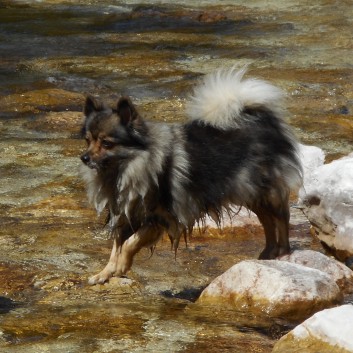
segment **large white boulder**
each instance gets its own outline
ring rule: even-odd
[[[353,352],[353,305],[347,304],[339,307],[328,309],[318,312],[279,340],[274,347],[272,353],[293,353],[297,352],[314,353],[344,353]]]
[[[318,270],[290,262],[273,260],[248,260],[236,264],[212,282],[201,294],[197,303],[204,304],[229,305],[238,310],[245,310],[255,313],[264,313],[276,317],[285,317],[289,319],[298,320],[306,318],[315,312],[331,306],[342,301],[342,294],[336,283],[326,274]]]
[[[315,228],[317,236],[329,247],[330,247],[338,258],[344,260],[353,255],[353,153],[345,157],[320,166],[320,152],[317,151],[316,159],[312,158],[313,150],[307,146],[302,146],[300,151],[304,170],[304,184],[299,193],[299,203],[304,207],[304,211],[310,221]]]
[[[306,182],[306,180],[309,180],[311,175],[316,169],[324,164],[325,159],[325,155],[324,151],[320,148],[315,146],[311,146],[299,144],[299,157],[301,161],[303,169],[304,179],[304,185]]]

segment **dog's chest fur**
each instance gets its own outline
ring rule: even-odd
[[[148,123],[148,130],[150,143],[147,149],[137,150],[134,155],[118,174],[113,185],[106,185],[106,179],[95,170],[84,168],[83,176],[87,184],[89,201],[94,205],[99,213],[107,206],[110,212],[109,226],[118,233],[122,230],[118,228],[126,222],[137,229],[147,222],[157,221],[167,228],[173,228],[177,227],[188,228],[192,226],[190,210],[185,207],[185,201],[190,198],[185,187],[189,182],[189,158],[185,149],[185,135],[182,125],[176,124],[170,124]]]

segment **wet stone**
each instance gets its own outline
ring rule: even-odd
[[[304,266],[278,260],[257,261],[252,260],[240,262],[215,279],[201,294],[198,300],[199,305],[220,305],[231,306],[240,311],[244,310],[254,314],[265,313],[273,317],[283,317],[295,321],[299,321],[313,313],[341,302],[343,298],[339,288],[333,280],[323,272]],[[269,283],[274,284],[269,287]]]
[[[316,314],[298,326],[283,337],[275,346],[272,353],[286,352],[290,353],[298,352],[298,348],[302,352],[312,353],[316,352],[325,353],[348,353],[353,351],[353,343],[351,339],[351,334],[353,327],[353,322],[351,313],[353,313],[353,305],[345,305],[334,308],[325,310]]]

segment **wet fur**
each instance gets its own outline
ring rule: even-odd
[[[269,259],[288,253],[290,249],[288,237],[289,217],[288,197],[291,189],[300,185],[302,174],[300,163],[297,156],[297,144],[288,126],[282,118],[281,102],[283,93],[275,87],[263,81],[243,78],[244,70],[237,71],[233,69],[219,71],[206,77],[195,89],[186,109],[190,120],[184,124],[168,124],[146,121],[139,114],[129,98],[123,96],[118,102],[116,108],[112,109],[92,97],[87,98],[84,112],[86,117],[84,131],[88,146],[81,158],[84,163],[83,175],[87,185],[89,198],[99,212],[108,207],[110,216],[109,222],[114,238],[114,243],[110,259],[104,270],[90,279],[90,284],[103,283],[113,275],[122,276],[131,268],[134,255],[143,247],[153,247],[165,231],[177,250],[180,238],[190,233],[196,223],[204,220],[209,215],[219,224],[223,213],[234,205],[244,206],[256,214],[264,228],[267,244],[260,255],[260,259]]]

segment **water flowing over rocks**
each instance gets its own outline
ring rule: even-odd
[[[279,340],[274,347],[272,353],[298,353],[346,353],[353,352],[353,341],[352,337],[353,327],[353,305],[348,304],[318,312]]]
[[[254,313],[266,313],[272,316],[289,318],[295,320],[306,318],[313,313],[341,302],[343,298],[340,290],[334,280],[324,272],[298,264],[284,261],[272,260],[249,260],[238,263],[213,281],[202,293],[197,303],[203,304],[229,305],[239,310],[245,310]]]

